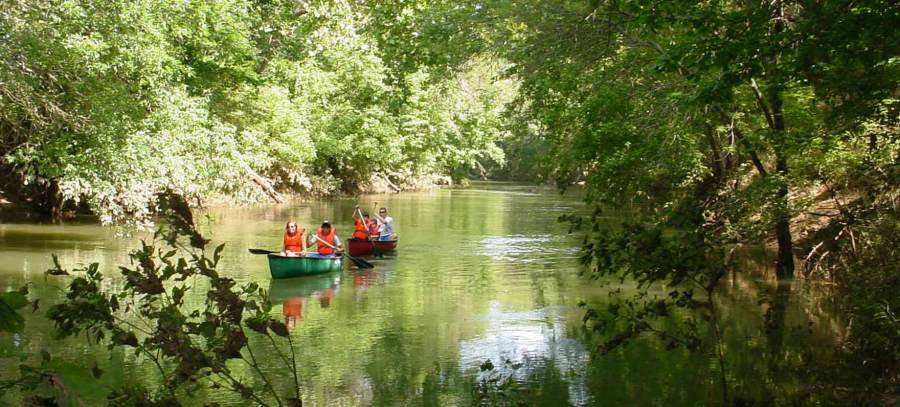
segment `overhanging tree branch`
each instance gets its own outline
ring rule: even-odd
[[[746,142],[744,135],[736,126],[732,117],[731,117],[723,110],[719,107],[715,105],[714,109],[719,115],[725,124],[729,126],[730,131],[735,138],[742,142]],[[755,150],[751,149],[748,149],[748,153],[755,167],[761,176],[766,177],[768,173],[758,156]]]
[[[762,95],[760,91],[757,83],[754,78],[751,78],[750,83],[756,99],[758,105],[765,117],[769,127],[773,130],[775,127],[775,122],[771,112]]]

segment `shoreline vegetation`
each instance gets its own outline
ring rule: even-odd
[[[336,191],[329,194],[314,194],[307,192],[267,190],[261,185],[257,195],[251,199],[243,199],[230,195],[213,195],[203,199],[185,199],[185,203],[193,210],[205,209],[211,207],[268,204],[287,204],[337,196],[353,196],[369,194],[387,194],[422,191],[439,188],[469,186],[469,180],[464,178],[456,182],[449,176],[431,174],[408,179],[403,179],[393,182],[383,176],[374,176],[366,183],[358,185],[355,191]],[[34,197],[21,196],[10,199],[0,189],[0,219],[8,219],[12,217],[21,217],[38,221],[48,221],[53,222],[69,220],[78,217],[91,217],[102,223],[100,216],[89,207],[76,205],[73,200],[62,202],[57,210],[48,212],[45,204],[34,201]],[[161,193],[151,204],[156,205],[165,194]],[[157,215],[155,210],[148,214]],[[127,225],[122,219],[118,221]],[[58,214],[54,218],[53,213]]]
[[[746,402],[729,384],[727,350],[722,344],[723,316],[716,304],[723,278],[737,269],[735,252],[760,241],[774,246],[777,279],[822,279],[838,286],[834,300],[853,324],[841,347],[841,366],[827,366],[847,374],[810,379],[831,392],[800,394],[784,403],[896,403],[900,374],[900,160],[900,4],[891,1],[803,2],[524,1],[289,1],[159,2],[150,8],[139,2],[14,2],[0,14],[0,195],[4,200],[57,220],[68,213],[95,213],[102,223],[148,224],[161,199],[187,208],[222,195],[239,202],[283,201],[285,192],[319,196],[376,189],[397,191],[425,184],[503,177],[567,188],[582,183],[592,216],[563,215],[584,236],[584,274],[596,280],[615,277],[639,282],[640,292],[616,297],[617,304],[601,310],[585,304],[585,320],[602,355],[641,337],[717,356],[721,374],[715,383],[725,405]],[[773,360],[781,360],[790,288],[779,285],[766,301],[764,315]],[[608,208],[629,208],[628,219],[609,219]],[[807,368],[772,362],[772,371]],[[665,298],[650,294],[674,286]],[[673,322],[674,313],[693,316]]]

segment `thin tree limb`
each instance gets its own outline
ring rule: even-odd
[[[771,112],[762,95],[759,88],[755,78],[751,78],[750,82],[755,98],[760,109],[763,113],[770,128],[775,130],[775,122]]]

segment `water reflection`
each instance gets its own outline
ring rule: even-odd
[[[288,329],[291,330],[296,326],[296,323],[302,319],[302,310],[305,299],[302,297],[292,297],[285,300],[283,304],[283,315],[285,319],[285,323]]]
[[[513,260],[517,257],[522,257],[523,254],[529,253],[533,253],[540,250],[542,244],[552,241],[554,236],[545,234],[543,235],[522,235],[492,236],[483,238],[479,243],[480,250],[480,254],[506,260]]]
[[[290,326],[307,405],[475,405],[471,391],[485,360],[491,360],[499,373],[538,391],[528,404],[671,405],[714,404],[718,402],[717,364],[707,356],[671,351],[652,338],[635,342],[617,353],[601,356],[591,353],[595,338],[580,324],[584,312],[576,306],[581,300],[601,308],[609,302],[609,286],[585,282],[577,277],[579,236],[566,234],[568,227],[556,221],[557,214],[580,210],[580,200],[550,192],[504,184],[475,190],[447,190],[340,199],[267,206],[211,209],[200,225],[202,233],[225,245],[218,271],[240,284],[253,283],[268,287],[275,314]],[[845,335],[846,322],[838,319],[828,299],[832,294],[819,289],[783,286],[739,272],[732,276],[719,294],[729,378],[744,399],[772,401],[772,396],[813,388],[790,375],[810,351],[817,362],[829,356],[837,339]],[[65,267],[98,261],[109,285],[122,284],[116,266],[128,263],[127,251],[139,244],[137,239],[121,239],[112,230],[94,225],[0,224],[0,289],[15,289],[27,284],[44,309],[64,298],[65,278],[45,279],[42,273],[52,265],[50,253],[56,253]],[[376,201],[389,208],[405,241],[398,251],[372,261],[376,267],[272,282],[264,256],[249,255],[247,248],[280,248],[284,219],[295,219],[306,227],[327,218],[333,220],[343,238],[349,233],[354,205],[369,207]],[[37,355],[48,348],[55,358],[93,364],[128,384],[161,381],[153,367],[130,353],[87,344],[81,337],[65,341],[54,340],[52,324],[40,313],[28,313],[25,332],[16,336],[0,333],[0,347],[7,346]],[[265,348],[258,354],[277,386],[288,384],[273,346],[266,341],[253,342]],[[205,401],[239,405],[240,400],[217,390],[199,396]],[[184,299],[191,305],[202,304],[207,290],[197,285]],[[17,364],[0,360],[0,380],[17,374]],[[766,324],[784,331],[767,336]],[[740,268],[748,271],[759,266],[749,263]]]
[[[321,308],[328,308],[335,297],[341,281],[341,272],[318,275],[278,280],[271,280],[268,291],[270,300],[273,304],[282,303],[282,314],[289,330],[293,330],[303,318],[303,309],[309,299],[317,299]]]
[[[501,303],[493,302],[486,314],[479,317],[488,323],[485,333],[479,337],[464,341],[460,344],[460,368],[465,372],[479,369],[487,360],[495,368],[488,371],[481,371],[478,379],[483,380],[489,375],[498,375],[522,382],[526,382],[536,373],[547,374],[548,369],[556,371],[555,376],[564,377],[570,404],[581,405],[588,402],[590,392],[588,388],[587,379],[582,368],[590,361],[590,353],[581,342],[566,335],[566,320],[565,309],[561,307],[553,307],[517,312],[503,311]]]
[[[364,292],[368,288],[372,286],[381,284],[385,282],[387,277],[387,273],[380,271],[369,269],[362,269],[353,273],[353,285],[356,292],[360,293]]]

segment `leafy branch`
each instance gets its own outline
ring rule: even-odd
[[[65,302],[50,307],[48,317],[55,323],[59,337],[64,338],[85,332],[90,341],[106,344],[109,348],[129,347],[155,365],[162,380],[158,401],[165,400],[178,403],[179,390],[184,389],[189,393],[201,385],[224,389],[258,405],[292,406],[301,404],[301,391],[294,361],[281,357],[286,369],[294,374],[291,392],[284,394],[263,371],[255,354],[252,338],[266,337],[281,355],[276,337],[292,346],[286,325],[271,317],[267,293],[254,282],[238,286],[233,279],[221,276],[216,269],[225,244],[219,245],[210,253],[205,248],[206,243],[188,222],[172,222],[171,226],[158,230],[151,241],[142,241],[141,246],[130,253],[131,264],[120,266],[119,271],[125,283],[120,289],[110,289],[96,262],[70,272],[62,268],[57,260],[53,268],[47,271],[48,275],[75,276],[69,284]],[[248,367],[264,384],[260,390],[242,381],[232,361],[237,361]],[[208,289],[203,305],[193,306],[185,303],[185,294],[195,288]],[[148,321],[150,329],[139,328],[137,321]]]

